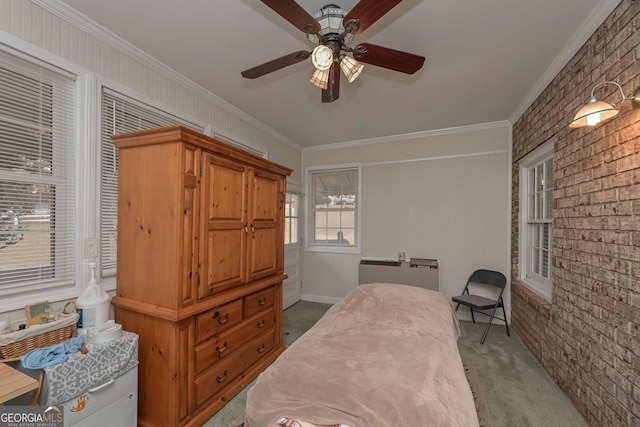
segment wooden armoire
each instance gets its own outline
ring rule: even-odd
[[[138,426],[199,426],[276,359],[284,349],[282,342],[282,284],[283,278],[285,180],[292,170],[182,126],[171,127],[113,136],[114,145],[119,148],[117,292],[113,299],[116,323],[139,335],[139,379]]]

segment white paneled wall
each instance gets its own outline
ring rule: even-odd
[[[494,154],[405,163],[400,166],[391,164],[363,167],[363,219],[362,228],[364,256],[396,257],[399,250],[406,252],[407,257],[432,258],[439,259],[441,290],[449,295],[460,292],[465,280],[473,269],[482,268],[501,270],[506,276],[507,246],[507,231],[508,211],[505,205],[508,194],[508,182],[504,174],[508,163],[508,153]]]
[[[302,291],[304,299],[330,302],[343,296],[357,284],[358,266],[361,256],[397,257],[398,251],[405,251],[408,257],[438,258],[440,267],[440,289],[449,296],[459,293],[470,273],[477,268],[496,269],[509,276],[509,217],[510,125],[499,122],[493,127],[464,130],[451,130],[450,134],[427,135],[410,139],[372,144],[354,144],[328,149],[304,151],[303,167],[355,162],[362,162],[362,255],[305,252],[303,258],[303,280]]]
[[[300,181],[300,161],[301,147],[258,122],[159,63],[152,58],[112,36],[64,7],[54,7],[49,11],[35,2],[24,0],[0,0],[0,30],[64,59],[125,86],[137,92],[212,125],[217,131],[257,145],[267,151],[269,159],[295,169],[292,179]],[[125,45],[126,52],[120,47]]]

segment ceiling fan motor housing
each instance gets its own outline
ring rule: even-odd
[[[335,4],[324,5],[322,9],[314,13],[314,17],[321,26],[319,33],[324,36],[331,33],[339,34],[344,31],[343,23],[343,19],[347,12]]]

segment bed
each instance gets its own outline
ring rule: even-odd
[[[447,297],[441,293],[417,287],[393,284],[368,284],[359,286],[331,308],[311,329],[295,342],[268,368],[262,373],[247,394],[246,427],[264,427],[296,420],[303,426],[333,426],[342,424],[351,427],[399,426],[460,427],[479,426],[476,409],[457,347],[459,332],[458,321]]]

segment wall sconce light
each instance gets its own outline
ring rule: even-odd
[[[633,108],[640,108],[640,87],[637,88],[632,96],[625,96],[621,85],[612,81],[605,81],[595,85],[591,91],[591,95],[587,103],[576,114],[573,120],[569,126],[571,128],[578,128],[588,126],[594,126],[602,121],[606,120],[613,117],[619,113],[619,109],[617,107],[627,100],[632,100]],[[622,99],[617,105],[598,100],[594,93],[597,88],[607,84],[612,84],[618,87]]]

